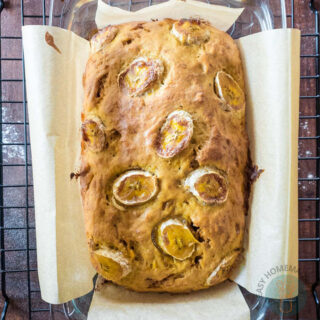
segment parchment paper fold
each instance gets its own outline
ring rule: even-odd
[[[27,82],[29,120],[30,124],[30,136],[32,148],[35,210],[36,218],[36,229],[38,272],[42,297],[46,301],[53,303],[61,303],[89,292],[92,288],[92,279],[94,272],[89,261],[79,189],[76,181],[70,181],[70,173],[74,171],[77,167],[80,145],[80,121],[82,102],[82,76],[88,56],[89,46],[87,41],[70,32],[59,28],[38,26],[25,26],[23,30],[23,41]],[[53,35],[55,43],[62,53],[60,54],[45,43],[45,35],[47,31]]]
[[[95,21],[99,29],[111,24],[117,24],[134,21],[149,21],[152,19],[159,19],[159,20],[167,18],[175,19],[186,18],[192,18],[196,19],[200,18],[208,21],[217,28],[223,31],[227,31],[237,19],[243,11],[243,8],[236,9],[223,6],[213,5],[193,0],[172,0],[156,5],[150,6],[134,12],[128,11],[108,5],[101,0],[98,0],[98,6],[96,14]]]
[[[173,295],[168,294],[146,293],[138,293],[130,291],[120,287],[109,284],[103,285],[99,290],[95,291],[88,316],[88,320],[156,320],[180,320],[184,319],[193,320],[210,320],[215,319],[250,320],[250,314],[249,309],[237,285],[234,282],[228,281],[212,289],[187,294]]]

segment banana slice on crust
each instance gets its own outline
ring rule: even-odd
[[[140,95],[149,90],[152,85],[158,80],[159,80],[164,70],[163,63],[159,60],[154,60],[147,58],[140,57],[134,60],[127,69],[120,73],[118,78],[118,82],[119,86],[123,89],[129,94],[133,96]]]
[[[193,121],[191,116],[188,112],[181,110],[177,110],[168,115],[168,116],[158,135],[156,143],[156,147],[158,155],[163,158],[169,158],[173,157],[187,147],[190,141],[193,134]]]
[[[98,117],[93,117],[88,119],[83,122],[81,128],[82,134],[82,138],[85,143],[90,150],[94,152],[98,152],[102,151],[105,147],[106,146],[106,142],[105,127],[102,122]]]
[[[223,258],[219,265],[213,270],[209,276],[206,281],[206,285],[209,286],[211,286],[221,281],[222,280],[221,278],[228,269],[231,269],[233,263],[236,259],[238,255],[237,253],[233,253]]]
[[[192,172],[186,179],[184,184],[194,196],[196,196],[198,200],[202,201],[208,204],[220,204],[226,201],[228,194],[228,185],[225,177],[222,176],[217,170],[210,168],[200,168]]]
[[[114,250],[104,247],[94,251],[93,254],[94,259],[97,261],[101,269],[101,274],[108,279],[113,280],[119,280],[127,275],[131,272],[131,268],[129,262],[123,255],[120,251]]]
[[[199,20],[191,19],[190,20],[186,19],[181,19],[173,24],[171,32],[182,44],[190,44],[188,45],[195,44],[200,44],[208,41],[210,37],[210,31],[200,25],[203,23]]]
[[[119,28],[115,26],[110,25],[105,28],[100,30],[91,38],[90,43],[91,52],[92,54],[97,52],[103,47],[107,44],[111,43],[119,32]]]
[[[245,95],[243,91],[240,87],[238,83],[234,80],[232,76],[227,73],[223,71],[219,71],[215,78],[215,91],[219,98],[225,102],[226,106],[226,110],[237,110],[241,108],[245,105]]]
[[[149,172],[141,170],[131,170],[126,172],[116,179],[113,185],[113,195],[116,201],[124,205],[129,206],[137,205],[145,203],[153,198],[157,194],[158,190],[158,181],[157,177]]]
[[[172,218],[163,222],[156,227],[155,233],[153,237],[156,245],[158,247],[165,253],[169,255],[178,260],[184,260],[192,256],[195,249],[195,246],[198,242],[193,235],[188,226],[177,218]]]

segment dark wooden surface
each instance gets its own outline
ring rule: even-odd
[[[6,319],[27,319],[28,299],[27,272],[7,274],[7,291],[11,300]],[[3,125],[3,138],[4,142],[24,143],[24,118],[23,105],[18,103],[2,103],[2,117],[4,122],[19,121],[22,125]],[[5,8],[1,14],[1,36],[21,36],[21,7],[20,0],[5,0]],[[299,274],[308,291],[306,306],[299,313],[300,319],[311,320],[316,318],[314,301],[311,294],[311,285],[315,282],[316,266],[315,262],[301,262]],[[299,164],[299,178],[309,178],[309,180],[299,182],[299,197],[316,197],[316,180],[312,179],[316,177],[316,160],[301,160]],[[313,33],[315,29],[315,16],[309,7],[309,1],[294,0],[294,26],[302,30],[302,33]],[[29,207],[33,205],[32,187],[29,187],[28,199],[26,199],[26,188],[4,188],[5,206],[25,206],[27,200]],[[22,58],[21,39],[1,39],[1,58]],[[23,100],[22,82],[1,82],[2,100],[18,101]],[[4,211],[5,227],[22,227],[26,225],[26,209],[7,209]],[[5,248],[27,248],[27,237],[25,229],[5,232]],[[1,79],[22,79],[22,61],[1,61]],[[4,184],[21,185],[26,183],[24,166],[19,167],[5,167],[4,172]],[[4,146],[3,163],[19,163],[24,164],[25,158],[24,146]],[[6,269],[25,269],[27,259],[26,252],[6,252]],[[30,273],[31,290],[33,290],[31,302],[32,308],[48,308],[47,304],[41,301],[37,276],[35,271]],[[316,140],[304,140],[299,142],[299,156],[304,157],[317,156]],[[300,136],[311,137],[316,135],[316,123],[314,119],[301,119],[300,124]],[[316,245],[315,241],[300,242],[299,251],[300,258],[316,258]],[[306,201],[299,204],[299,218],[315,218],[316,202]],[[310,238],[316,236],[316,222],[299,222],[299,237]],[[35,0],[24,0],[25,15],[42,15],[41,1]],[[301,58],[301,75],[316,75],[316,70],[315,58]],[[311,79],[301,80],[301,96],[320,94],[316,90],[316,79]],[[316,50],[315,37],[302,37],[301,50],[302,55],[314,54]],[[316,111],[315,99],[301,100],[300,109],[300,115],[314,115]],[[24,24],[42,24],[42,18],[25,18]],[[35,234],[33,228],[29,233],[29,246],[35,249]],[[34,249],[30,254],[30,268],[35,269],[37,263]],[[39,312],[33,315],[33,319],[49,319],[47,312]],[[29,226],[34,227],[34,218],[33,209],[29,208]],[[32,176],[29,168],[28,177],[28,183],[32,185]],[[291,2],[287,0],[287,12],[291,13]],[[55,319],[63,319],[62,314],[58,312]],[[278,319],[274,315],[270,315],[267,319]],[[28,159],[31,163],[31,156],[28,147]],[[3,299],[0,298],[1,310],[3,305]],[[291,18],[288,18],[288,24],[291,25]],[[50,5],[47,1],[47,10]]]

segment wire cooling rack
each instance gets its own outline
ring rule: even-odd
[[[0,28],[0,98],[1,107],[0,118],[0,246],[1,268],[1,288],[2,298],[0,302],[2,309],[1,319],[57,319],[65,319],[65,306],[51,306],[41,300],[37,275],[32,174],[31,170],[32,162],[30,150],[27,106],[20,26],[27,24],[47,24],[49,3],[44,0],[8,0],[4,3],[0,0],[1,19]],[[306,307],[299,312],[295,319],[320,319],[320,306],[317,292],[320,282],[320,160],[320,52],[319,13],[313,1],[309,2],[308,16],[303,18],[309,23],[303,24],[296,7],[300,2],[287,1],[287,21],[289,26],[302,28],[302,35],[300,116],[299,161],[299,276],[306,286],[308,294]],[[128,1],[129,9],[141,0]]]

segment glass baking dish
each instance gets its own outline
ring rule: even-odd
[[[230,28],[228,32],[234,39],[257,32],[278,28],[286,28],[286,15],[285,0],[212,0],[208,1],[209,3],[234,8],[244,8],[245,10],[235,24]],[[94,20],[97,6],[97,0],[51,0],[50,5],[49,25],[53,26],[57,26],[74,32],[80,36],[87,39],[94,33],[97,27]],[[109,0],[105,2],[111,5],[127,10],[135,11],[148,6],[165,2],[165,0]]]
[[[258,32],[268,30],[287,27],[285,0],[207,0],[209,1],[199,0],[203,2],[235,8],[243,8],[245,9],[239,18],[227,32],[235,39]],[[96,32],[95,15],[97,7],[97,0],[50,0],[49,26],[57,26],[72,31],[85,39],[89,39]],[[279,300],[268,299],[252,294],[242,288],[240,288],[250,308],[252,319],[265,319],[270,308],[274,304],[279,303]],[[92,297],[92,291],[88,294],[63,305],[66,319],[78,319],[85,320]],[[164,2],[167,0],[107,0],[107,4],[118,7],[125,10],[136,11],[148,6]],[[284,301],[288,303],[296,305],[296,298]],[[279,319],[282,319],[282,315],[279,315]]]

